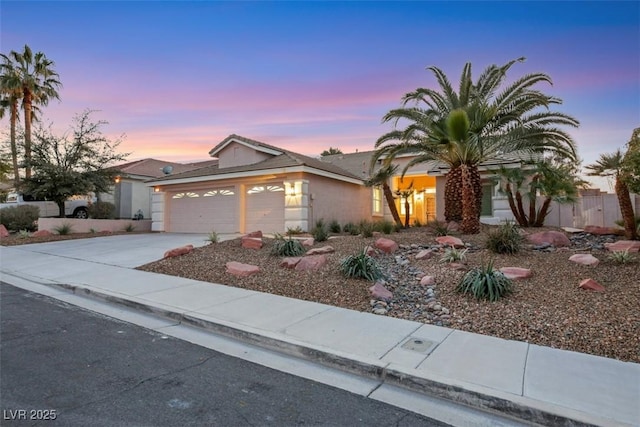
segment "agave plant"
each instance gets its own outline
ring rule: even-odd
[[[289,257],[300,256],[304,254],[306,250],[300,241],[289,236],[289,238],[285,239],[280,235],[277,234],[275,237],[275,242],[271,252],[273,255]]]
[[[348,277],[359,278],[363,278],[370,281],[375,281],[383,276],[382,272],[376,260],[368,255],[364,249],[357,254],[348,256],[341,261],[340,267],[344,275]]]

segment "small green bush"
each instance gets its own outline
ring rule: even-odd
[[[459,292],[472,294],[477,299],[487,299],[491,301],[496,301],[511,292],[512,288],[512,281],[505,276],[502,272],[494,270],[492,261],[485,266],[477,267],[466,273],[458,285],[456,290]]]
[[[300,226],[296,226],[295,228],[288,227],[286,233],[286,235],[290,236],[295,235],[303,234],[304,232]]]
[[[214,231],[211,231],[208,235],[205,241],[207,241],[211,244],[217,243],[219,240],[218,234]]]
[[[488,249],[497,254],[514,254],[518,253],[524,240],[524,236],[522,235],[518,226],[513,222],[509,221],[493,230],[488,232],[487,242],[486,243]]]
[[[345,276],[355,278],[362,278],[371,281],[375,281],[383,276],[381,269],[375,259],[366,254],[364,249],[355,255],[351,255],[342,260],[340,266],[342,272]]]
[[[132,232],[134,231],[136,227],[131,223],[128,224],[128,225],[124,227],[124,231],[127,232]]]
[[[428,221],[425,226],[430,232],[436,236],[445,236],[449,234],[449,231],[447,223],[443,221],[434,220],[432,221]]]
[[[608,259],[616,263],[621,264],[625,264],[630,262],[634,259],[633,258],[632,254],[627,250],[623,251],[615,251],[611,253],[608,257]]]
[[[358,226],[351,222],[349,222],[343,226],[343,232],[347,233],[351,235],[356,235],[360,234],[360,230],[359,230]]]
[[[70,234],[72,230],[72,226],[68,223],[62,223],[62,224],[56,227],[54,227],[54,230],[57,234],[62,235],[66,235]]]
[[[115,219],[115,205],[112,203],[103,201],[99,201],[95,203],[90,203],[88,206],[88,213],[90,218],[97,219]]]
[[[311,234],[316,242],[322,242],[327,240],[329,236],[329,235],[326,224],[325,224],[323,219],[321,219],[317,221],[315,227],[311,230]]]
[[[367,220],[361,220],[358,225],[359,231],[360,229],[360,234],[365,238],[369,238],[373,236],[374,228],[374,224],[371,222]]]
[[[441,263],[464,262],[466,259],[466,255],[467,249],[458,249],[451,247],[453,248],[447,248],[444,253],[440,259]]]
[[[329,224],[329,231],[332,233],[340,233],[341,231],[341,227],[338,221],[334,219]]]
[[[386,220],[379,220],[381,221],[377,221],[374,225],[374,230],[377,231],[381,232],[385,234],[390,234],[395,231],[394,223],[390,221]]]
[[[31,237],[31,233],[30,233],[26,230],[19,230],[18,235],[19,238],[22,239],[26,239],[30,237]]]
[[[275,241],[271,251],[272,255],[289,257],[300,256],[304,254],[306,250],[300,241],[296,239],[289,238],[285,240],[281,235],[275,234]]]
[[[31,205],[21,205],[19,206],[4,208],[0,210],[0,223],[9,231],[16,232],[20,230],[35,231],[37,227],[37,222],[39,215],[39,208]]]

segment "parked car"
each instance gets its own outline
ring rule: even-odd
[[[55,202],[42,199],[38,199],[30,195],[14,192],[8,194],[6,203],[1,203],[0,208],[14,207],[22,205],[31,205],[39,207],[39,217],[55,217],[59,216],[59,210],[58,206]],[[65,202],[65,216],[70,217],[84,219],[88,218],[88,210],[89,198],[85,196],[74,196]]]

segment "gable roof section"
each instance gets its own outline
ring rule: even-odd
[[[210,165],[212,161],[200,162],[186,164],[171,162],[149,158],[138,160],[114,166],[124,174],[132,176],[138,176],[146,178],[156,178],[164,176],[163,168],[170,165],[173,169],[173,173],[180,173],[196,169],[206,165]]]
[[[210,151],[210,155],[214,155],[232,142],[238,142],[264,152],[275,152],[279,153],[267,159],[256,163],[225,168],[207,167],[168,176],[159,177],[147,182],[169,184],[223,179],[254,176],[277,173],[304,172],[324,176],[357,184],[363,184],[363,178],[333,164],[287,150],[282,149],[233,134],[228,137]]]
[[[368,179],[370,175],[370,165],[375,151],[362,151],[364,152],[359,152],[344,154],[339,154],[324,156],[320,159],[320,161],[334,165],[351,173],[358,176],[362,179]],[[380,166],[376,165],[376,170]]]

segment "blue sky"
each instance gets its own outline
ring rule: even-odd
[[[3,54],[27,45],[53,60],[62,82],[61,102],[53,101],[43,113],[61,132],[67,128],[73,115],[87,108],[100,110],[96,117],[110,122],[105,131],[114,137],[127,134],[121,149],[131,152],[130,160],[148,157],[177,161],[206,159],[209,149],[232,132],[313,156],[331,146],[347,152],[372,149],[376,139],[390,128],[380,122],[386,111],[399,106],[402,95],[418,87],[435,87],[435,81],[425,67],[438,66],[456,83],[464,64],[471,61],[477,76],[486,66],[525,56],[527,62],[514,66],[509,73],[514,78],[530,72],[549,73],[555,85],[539,88],[565,101],[558,109],[579,119],[582,127],[571,131],[585,164],[594,162],[600,154],[625,146],[634,127],[640,126],[640,2],[630,2],[222,2],[64,2],[2,1],[0,8],[0,48]]]

